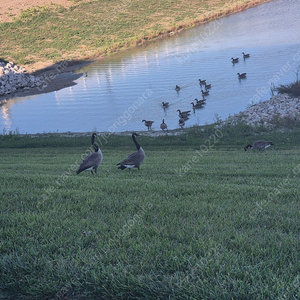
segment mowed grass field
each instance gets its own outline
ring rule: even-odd
[[[192,128],[181,135],[152,138],[143,135],[137,138],[146,153],[146,159],[139,170],[118,170],[116,164],[136,149],[130,136],[111,136],[101,146],[104,158],[96,176],[87,171],[76,176],[76,169],[83,156],[90,151],[90,137],[61,137],[57,135],[39,138],[21,137],[17,135],[1,136],[0,161],[1,198],[0,207],[0,299],[252,299],[296,299],[300,296],[299,251],[300,213],[299,178],[300,174],[299,143],[300,131],[275,132],[258,135],[240,133],[239,137],[229,136],[221,130],[203,131]],[[243,147],[248,143],[261,138],[273,141],[274,145],[265,151],[244,151]]]

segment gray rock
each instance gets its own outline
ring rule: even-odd
[[[12,62],[5,64],[4,62],[0,62],[0,85],[1,87],[0,92],[0,96],[5,95],[20,89],[27,89],[34,88],[40,85],[44,80],[43,76],[35,76],[26,74],[26,70],[22,67],[17,65]]]
[[[272,97],[268,101],[260,102],[252,106],[243,112],[238,113],[224,121],[233,124],[240,119],[244,120],[247,124],[252,126],[259,123],[271,128],[275,124],[272,124],[272,120],[274,116],[279,115],[279,117],[290,117],[296,119],[300,119],[300,99],[291,97],[285,94],[279,94]]]

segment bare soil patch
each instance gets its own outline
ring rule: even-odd
[[[22,10],[26,10],[28,8],[33,8],[31,7],[50,5],[52,4],[61,5],[65,7],[68,7],[73,3],[68,0],[1,0],[0,3],[0,22],[9,22],[13,21],[13,18],[17,17],[21,14]]]

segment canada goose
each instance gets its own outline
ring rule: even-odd
[[[232,63],[238,63],[239,62],[239,58],[234,58],[232,57],[231,59]]]
[[[143,120],[141,121],[146,123],[144,123],[145,125],[148,129],[149,130],[150,130],[152,125],[154,122],[155,121],[149,121]]]
[[[169,107],[169,102],[162,102],[162,106],[164,109]]]
[[[206,90],[211,88],[211,84],[205,84],[205,90]]]
[[[175,87],[176,92],[177,91],[181,90],[180,89],[180,88],[177,84]]]
[[[205,103],[206,99],[198,100],[196,97],[195,100],[197,105],[198,103],[204,105],[206,102]]]
[[[100,165],[103,159],[103,157],[102,153],[100,149],[94,142],[96,134],[97,133],[93,133],[92,136],[92,145],[95,151],[92,153],[91,153],[84,158],[78,169],[76,173],[78,174],[82,172],[83,171],[88,171],[90,170],[92,174],[94,174],[93,171],[94,168],[96,175],[97,173],[97,169]]]
[[[253,146],[249,144],[243,148],[246,152],[248,148],[260,150],[263,150],[272,145],[275,145],[272,142],[263,140],[260,140],[256,141],[253,145]]]
[[[135,138],[137,136],[140,134],[134,133],[132,134],[132,138],[137,148],[137,151],[131,154],[125,159],[116,165],[119,165],[118,169],[124,170],[122,169],[128,168],[130,169],[135,167],[139,169],[141,164],[142,164],[145,159],[145,153],[138,143]]]
[[[179,118],[185,120],[183,121],[187,121],[189,119],[189,115],[180,115]]]
[[[192,102],[191,103],[193,107],[194,113],[196,108],[197,109],[198,109],[203,107],[204,103],[199,102],[195,104]]]
[[[164,119],[163,119],[161,124],[160,127],[163,131],[166,129],[167,129],[167,125],[164,121]]]
[[[240,79],[246,78],[246,74],[248,73],[240,73],[242,74],[238,73],[237,74],[239,79]]]
[[[189,118],[187,117],[189,116],[191,111],[183,111],[182,113],[180,109],[176,110],[179,112],[179,117],[183,118],[185,117]]]
[[[206,96],[209,95],[209,91],[205,91],[201,90],[202,96]]]
[[[185,120],[182,118],[180,118],[179,121],[179,125],[182,129],[185,124]]]
[[[244,58],[249,58],[250,56],[250,54],[246,54],[243,52],[242,51],[243,57]]]
[[[205,85],[206,84],[206,80],[203,80],[199,79],[199,84],[201,85]]]

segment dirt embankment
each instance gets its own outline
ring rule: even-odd
[[[9,22],[13,21],[13,18],[17,17],[21,14],[22,10],[26,10],[26,9],[38,6],[41,6],[54,4],[61,5],[65,7],[69,7],[72,3],[68,0],[1,0],[0,3],[0,23],[3,22]]]

